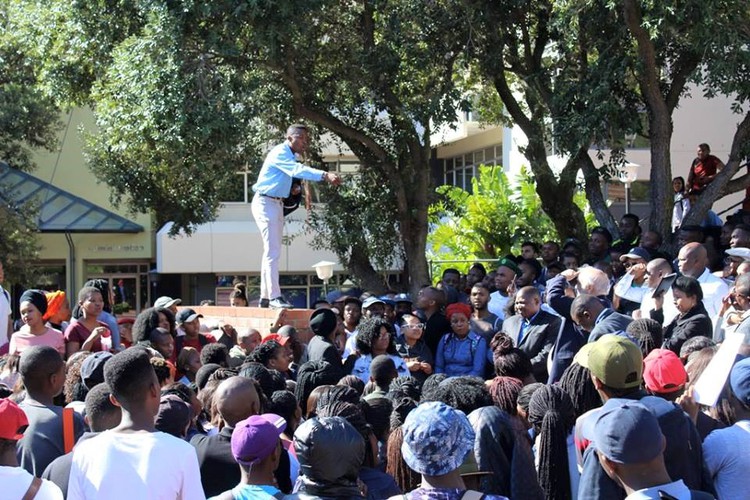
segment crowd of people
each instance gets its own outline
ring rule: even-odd
[[[750,459],[750,214],[739,213],[720,227],[680,227],[676,256],[663,252],[661,234],[641,230],[637,216],[623,215],[617,242],[606,228],[594,228],[586,245],[576,240],[523,243],[521,254],[504,256],[488,271],[478,262],[467,270],[445,269],[436,284],[424,286],[414,298],[404,293],[333,293],[315,303],[309,319],[310,340],[286,322],[287,310],[282,308],[266,332],[212,323],[177,299],[162,296],[132,319],[113,317],[106,281],[89,281],[71,302],[62,291],[25,290],[19,301],[20,321],[5,344],[0,373],[0,497],[12,499],[115,499],[119,498],[322,499],[334,498],[485,499],[750,498],[743,485]],[[711,362],[724,358],[724,376],[711,381],[719,395],[711,405],[692,390],[703,373],[722,373]],[[234,305],[248,305],[240,286]],[[727,357],[716,354],[735,345]]]

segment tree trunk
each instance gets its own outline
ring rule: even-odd
[[[361,243],[356,243],[352,248],[346,267],[356,278],[358,285],[365,290],[371,291],[378,294],[382,294],[388,288],[383,279],[382,275],[375,270],[370,261],[369,254]]]
[[[582,148],[574,159],[580,167],[584,175],[586,197],[592,210],[594,213],[599,224],[608,229],[613,236],[619,237],[619,228],[616,221],[609,210],[601,190],[601,179],[599,173],[589,155],[587,149]]]
[[[629,30],[636,41],[638,57],[644,70],[637,76],[640,89],[648,110],[651,162],[650,187],[651,215],[649,221],[649,229],[656,231],[665,236],[671,234],[671,220],[673,205],[673,193],[671,187],[671,162],[670,149],[672,132],[671,111],[660,88],[660,79],[657,69],[656,52],[649,34],[642,24],[642,14],[640,4],[635,0],[624,0],[623,5],[623,15]]]
[[[399,221],[404,249],[404,253],[408,270],[409,284],[409,289],[414,297],[422,286],[430,284],[430,279],[426,253],[426,245],[428,229],[427,219],[429,200],[430,179],[429,156],[429,145],[426,152],[422,151],[418,154],[412,154],[413,164],[406,168],[400,169],[400,177],[402,181],[396,191],[398,202]]]
[[[529,140],[529,144],[525,152],[536,181],[536,190],[541,200],[544,212],[550,217],[562,241],[570,237],[577,238],[584,243],[588,238],[587,230],[583,213],[573,201],[575,190],[575,171],[571,172],[567,167],[560,177],[560,181],[557,180],[547,160],[547,155],[543,137],[541,132],[528,131],[524,130]]]
[[[750,172],[736,179],[730,180],[739,171],[743,157],[742,150],[744,146],[750,139],[750,112],[736,128],[729,157],[724,168],[709,185],[691,208],[684,220],[684,224],[700,224],[705,218],[714,201],[721,197],[747,188],[750,184]]]

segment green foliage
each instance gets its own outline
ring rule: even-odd
[[[403,254],[398,227],[394,193],[375,170],[364,168],[360,174],[345,177],[343,184],[338,188],[319,186],[327,204],[315,207],[310,214],[310,227],[314,232],[313,247],[333,250],[347,269],[373,265],[373,271],[382,271],[391,269],[396,259],[403,259]],[[363,256],[367,257],[365,262],[353,262]],[[373,189],[372,186],[383,186],[379,189]]]
[[[512,182],[499,166],[480,166],[478,177],[472,178],[472,193],[453,186],[442,186],[437,189],[442,198],[430,207],[431,232],[428,238],[430,258],[437,260],[467,260],[467,266],[477,259],[498,259],[510,253],[519,254],[524,241],[533,241],[540,244],[548,240],[560,241],[553,222],[542,210],[541,201],[535,190],[535,183],[525,170]],[[596,226],[596,219],[588,209],[583,192],[578,192],[574,200],[585,213],[588,227]],[[441,267],[456,267],[452,264]]]
[[[9,15],[10,9],[8,1],[0,0],[0,77],[0,161],[5,161],[17,169],[28,171],[33,169],[32,153],[33,149],[42,149],[53,150],[57,144],[57,132],[60,126],[59,116],[60,112],[51,99],[47,97],[39,90],[37,74],[28,52],[28,47],[16,39]]]
[[[27,205],[20,207],[4,196],[8,191],[7,186],[0,186],[0,226],[4,228],[0,232],[0,261],[3,265],[6,284],[15,283],[28,283],[34,281],[34,268],[32,264],[37,260],[40,248],[37,231],[37,219],[38,207]]]

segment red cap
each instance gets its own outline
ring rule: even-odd
[[[124,317],[122,318],[118,318],[117,323],[118,325],[127,324],[133,324],[135,320],[134,318],[130,317]]]
[[[24,430],[29,424],[27,417],[21,408],[14,402],[7,398],[0,400],[0,439],[11,440],[18,440],[22,438]]]
[[[643,377],[646,386],[652,393],[669,393],[683,388],[687,381],[687,374],[681,361],[675,353],[669,350],[663,349],[653,349],[644,360],[644,366]]]
[[[289,337],[285,337],[280,335],[276,333],[270,333],[262,336],[262,343],[265,343],[269,341],[275,341],[284,347],[289,340]]]

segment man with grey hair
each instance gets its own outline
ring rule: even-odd
[[[708,255],[706,249],[701,243],[687,243],[678,252],[678,266],[681,274],[697,279],[700,284],[703,294],[703,304],[715,327],[722,305],[722,299],[729,294],[729,288],[725,281],[712,274],[707,267],[708,263]],[[671,288],[664,295],[664,325],[669,324],[679,313],[674,303],[674,299]]]
[[[252,188],[255,194],[252,201],[251,208],[263,242],[263,254],[261,268],[260,307],[288,308],[292,307],[281,294],[279,283],[279,264],[281,256],[284,216],[284,199],[290,196],[294,178],[319,182],[324,181],[334,185],[340,185],[341,179],[337,174],[315,169],[300,163],[295,155],[302,155],[307,151],[309,144],[309,133],[307,127],[301,124],[294,124],[288,128],[285,142],[272,148],[265,159],[257,180]]]

